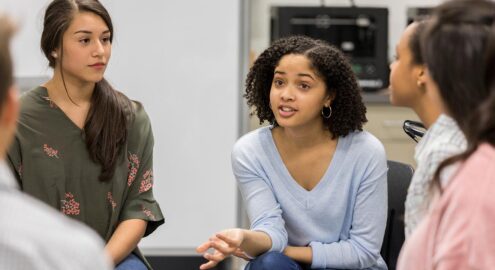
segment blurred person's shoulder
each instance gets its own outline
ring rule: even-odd
[[[15,189],[1,186],[0,191],[0,215],[3,219],[0,223],[0,269],[12,269],[16,270],[25,269],[104,269],[112,269],[109,259],[105,253],[103,240],[93,231],[84,225],[63,215],[40,201]]]

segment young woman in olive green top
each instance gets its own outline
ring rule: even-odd
[[[113,29],[110,17],[104,7],[97,0],[53,0],[46,11],[41,43],[43,51],[54,71],[53,77],[43,85],[29,92],[21,98],[21,111],[15,143],[9,154],[9,160],[23,190],[56,208],[66,215],[81,221],[91,227],[107,242],[106,251],[120,270],[130,266],[133,270],[150,268],[136,246],[142,237],[148,235],[164,222],[160,209],[152,194],[153,179],[152,164],[153,136],[149,119],[142,106],[112,88],[102,76],[110,58]]]

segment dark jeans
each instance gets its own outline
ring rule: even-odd
[[[141,261],[141,259],[132,253],[128,256],[121,262],[116,266],[115,270],[147,270],[147,268],[145,264]]]
[[[295,261],[283,254],[278,252],[268,252],[264,254],[257,257],[248,263],[245,270],[301,270],[310,269],[310,266],[301,265]]]

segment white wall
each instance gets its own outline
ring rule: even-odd
[[[43,12],[45,6],[47,5],[48,1],[24,0],[0,0],[0,11],[7,13],[16,21],[19,30],[14,37],[11,48],[14,62],[15,74],[18,77],[24,77],[49,76],[51,72],[40,49],[40,38],[42,30]]]
[[[207,1],[200,0],[180,1],[167,1],[103,0],[113,19],[115,31],[112,57],[106,76],[111,83],[130,97],[143,103],[151,119],[155,138],[154,164],[155,168],[155,197],[159,201],[167,222],[152,235],[142,241],[141,245],[148,254],[188,253],[217,230],[236,226],[237,215],[237,191],[230,165],[230,154],[232,146],[238,136],[239,115],[240,35],[240,1],[227,0]],[[19,21],[21,27],[14,40],[13,49],[16,77],[49,75],[51,72],[39,48],[43,11],[49,0],[0,0],[0,10],[9,12]]]
[[[130,96],[143,102],[152,120],[155,138],[155,192],[166,218],[166,223],[155,235],[143,240],[142,247],[158,249],[166,248],[170,250],[194,248],[216,231],[236,226],[236,188],[230,165],[230,154],[232,146],[238,136],[239,56],[239,1],[226,0],[208,1],[199,0],[187,1],[147,1],[123,0],[115,1],[105,0],[114,20],[116,37],[114,45],[113,63],[107,73],[116,88],[124,90]]]
[[[322,0],[251,0],[251,28],[250,32],[251,40],[251,49],[257,55],[269,46],[270,38],[270,30],[269,23],[271,6],[321,6]],[[389,14],[389,44],[388,42],[389,61],[394,54],[394,49],[406,25],[407,18],[406,13],[408,7],[431,7],[444,1],[441,0],[355,0],[356,7],[383,7],[388,8]],[[324,0],[326,6],[350,6],[350,0]]]

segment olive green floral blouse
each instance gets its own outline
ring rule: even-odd
[[[46,87],[37,87],[21,97],[21,111],[18,128],[14,143],[8,154],[8,158],[22,189],[29,194],[47,203],[61,212],[90,226],[107,242],[120,222],[130,219],[140,219],[148,221],[145,237],[165,222],[160,209],[153,196],[153,184],[152,157],[154,140],[149,119],[141,104],[136,103],[135,119],[128,130],[127,144],[122,147],[113,178],[108,182],[99,181],[100,165],[91,160],[86,147],[83,130],[76,126],[49,98]],[[135,252],[142,258],[140,251]]]

